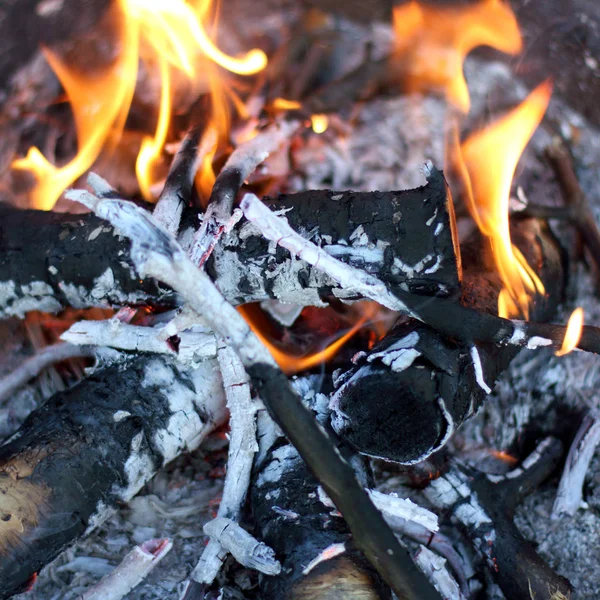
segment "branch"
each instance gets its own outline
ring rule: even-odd
[[[586,474],[591,460],[600,441],[600,421],[596,415],[587,414],[577,432],[568,453],[552,512],[552,518],[556,519],[563,515],[572,516],[583,504],[583,487]]]
[[[172,541],[168,539],[156,539],[147,541],[136,547],[124,557],[120,564],[110,573],[101,579],[99,583],[90,588],[76,600],[120,600],[141,583],[154,568],[168,553],[172,547]]]
[[[63,341],[81,345],[104,346],[129,351],[167,354],[175,357],[183,364],[191,366],[209,358],[214,358],[217,354],[217,346],[214,334],[206,329],[197,326],[191,331],[185,331],[178,334],[175,339],[171,338],[163,339],[162,334],[165,327],[147,327],[130,325],[114,318],[109,320],[99,321],[82,321],[74,323],[68,330],[60,336]]]
[[[201,137],[202,128],[196,125],[189,129],[181,143],[172,163],[162,192],[152,213],[158,221],[163,224],[170,233],[176,235],[178,230],[184,207],[189,203],[196,173],[203,159],[217,143],[217,131],[210,126]]]
[[[244,503],[250,482],[253,460],[258,447],[256,440],[256,411],[259,405],[252,401],[247,375],[242,364],[233,350],[222,343],[217,353],[230,415],[230,435],[227,467],[222,498],[217,514],[217,518],[238,521]],[[199,596],[201,590],[211,585],[218,573],[227,555],[220,541],[213,536],[203,552],[186,585],[182,600],[189,600]]]

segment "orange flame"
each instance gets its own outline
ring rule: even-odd
[[[519,159],[535,130],[541,121],[548,105],[552,90],[551,82],[546,81],[535,89],[517,108],[487,128],[470,136],[460,147],[454,148],[454,163],[464,181],[468,208],[481,231],[490,239],[494,260],[504,286],[499,298],[498,307],[499,315],[503,317],[528,317],[530,297],[534,294],[544,293],[543,285],[522,254],[511,242],[509,226],[509,200],[512,181]]]
[[[236,307],[254,333],[267,348],[284,373],[290,375],[309,369],[329,361],[367,322],[375,317],[380,307],[375,302],[362,302],[360,307],[361,315],[351,328],[346,333],[322,350],[306,356],[295,356],[280,349],[270,340],[265,336],[253,318],[250,310],[243,306]]]
[[[563,356],[574,350],[577,346],[582,336],[584,319],[584,313],[583,308],[579,307],[574,310],[569,319],[563,343],[560,349],[555,352],[556,356]]]
[[[448,101],[465,113],[470,109],[470,98],[463,72],[464,58],[477,46],[489,46],[508,54],[515,55],[521,51],[522,41],[516,18],[509,5],[499,0],[482,0],[476,4],[462,7],[434,7],[414,1],[394,7],[395,59],[401,61],[407,90],[411,92],[438,90],[444,91]]]
[[[255,74],[266,66],[267,59],[263,51],[255,49],[240,57],[229,56],[216,47],[206,32],[203,21],[210,10],[211,0],[196,1],[193,5],[181,0],[119,0],[118,6],[122,14],[118,35],[119,57],[106,73],[91,76],[76,72],[49,50],[45,51],[46,58],[57,75],[71,103],[76,125],[79,149],[75,158],[62,168],[56,167],[49,163],[37,148],[31,148],[27,156],[13,162],[13,168],[30,170],[39,181],[32,193],[33,206],[46,210],[51,209],[64,190],[90,168],[108,142],[118,140],[122,132],[133,95],[137,78],[138,58],[142,40],[158,62],[161,78],[161,99],[155,135],[143,140],[136,167],[140,188],[146,199],[151,199],[152,171],[160,157],[168,132],[171,109],[171,67],[180,70],[191,79],[204,76],[205,68],[200,68],[203,56],[231,72],[243,75]]]

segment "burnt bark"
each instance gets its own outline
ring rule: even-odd
[[[407,464],[419,462],[443,446],[456,428],[477,410],[487,395],[484,385],[493,387],[495,381],[520,350],[515,347],[453,339],[422,323],[403,317],[387,336],[367,354],[359,358],[358,365],[338,379],[336,393],[332,396],[333,427],[342,438],[363,454]],[[565,279],[562,254],[556,240],[544,223],[530,219],[513,226],[513,237],[546,287],[546,295],[536,298],[532,314],[535,320],[545,321],[551,317],[563,294]],[[492,314],[496,314],[497,298],[502,286],[497,276],[486,269],[482,242],[478,239],[463,247],[464,272],[462,304]],[[476,359],[481,363],[481,374],[477,374]]]
[[[333,256],[378,276],[393,288],[418,294],[448,296],[458,294],[460,271],[455,246],[449,191],[441,174],[435,170],[428,185],[411,191],[370,193],[319,191],[285,195],[267,201],[273,210],[284,210],[292,227],[313,241],[319,241]],[[130,243],[118,236],[110,225],[90,214],[78,215],[22,210],[0,203],[0,317],[21,316],[31,310],[54,312],[68,306],[82,308],[94,306],[143,305],[171,307],[179,304],[175,295],[152,279],[139,280],[129,255]],[[345,296],[335,283],[303,261],[292,260],[284,250],[275,248],[250,224],[243,221],[222,240],[207,263],[207,271],[228,300],[237,304],[274,298],[288,303],[320,305],[328,295]],[[188,222],[194,222],[194,215],[187,214]]]
[[[158,469],[183,451],[195,448],[209,431],[225,419],[224,399],[219,377],[210,361],[195,371],[182,372],[171,359],[142,355],[98,371],[69,390],[57,394],[29,416],[18,431],[0,448],[0,598],[4,599],[24,589],[32,576],[71,544],[103,522],[120,503],[129,501]]]

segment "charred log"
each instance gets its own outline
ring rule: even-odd
[[[100,370],[68,391],[58,393],[30,415],[19,430],[0,449],[0,598],[4,599],[24,589],[30,577],[53,559],[68,546],[103,522],[116,508],[117,503],[129,501],[158,469],[184,451],[196,448],[207,434],[225,419],[224,397],[220,377],[213,361],[207,361],[194,371],[182,371],[171,358],[141,356]]]
[[[458,292],[460,269],[455,252],[452,217],[449,211],[450,196],[442,175],[435,170],[427,186],[412,191],[363,193],[320,191],[281,196],[268,201],[272,209],[285,211],[290,224],[305,236],[319,242],[336,257],[376,275],[395,287],[418,294],[452,295]],[[92,215],[61,214],[29,210],[24,212],[1,202],[0,207],[0,316],[20,316],[31,310],[53,312],[67,306],[81,308],[93,306],[136,305],[175,306],[178,302],[175,294],[152,279],[140,281],[129,255],[129,242],[116,235],[112,226]],[[250,223],[240,224],[222,240],[207,263],[207,270],[228,300],[236,304],[273,298],[289,303],[321,305],[328,294],[343,296],[343,291],[331,280],[304,262],[290,259],[285,251],[274,248]]]
[[[444,445],[455,429],[478,409],[498,377],[518,352],[518,348],[478,342],[470,344],[441,334],[431,327],[403,317],[389,334],[369,353],[360,358],[356,367],[337,380],[338,388],[332,399],[333,417],[332,424],[337,433],[359,451],[368,455],[409,464],[421,461]],[[563,293],[564,277],[561,253],[553,236],[540,222],[529,220],[514,228],[513,235],[546,286],[547,295],[536,299],[533,315],[536,320],[548,320],[553,313]],[[501,285],[496,276],[486,273],[480,243],[475,241],[464,248],[463,257],[465,264],[462,303],[492,314],[496,312],[497,298]]]

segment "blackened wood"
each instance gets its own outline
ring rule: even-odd
[[[338,389],[332,398],[334,430],[359,451],[368,455],[408,464],[421,461],[443,446],[457,427],[477,410],[487,395],[481,382],[490,387],[518,352],[515,346],[500,346],[487,342],[468,343],[468,330],[463,339],[454,339],[425,324],[403,318],[393,330],[367,355],[361,358],[358,365],[339,380]],[[527,220],[513,227],[513,236],[546,286],[547,295],[536,299],[533,317],[542,321],[550,318],[562,297],[564,285],[563,258],[556,241],[546,226],[535,220]],[[464,247],[463,257],[465,266],[462,303],[490,314],[495,314],[501,283],[483,259],[485,252],[479,239]],[[482,371],[478,379],[473,358],[472,347],[476,348]],[[460,323],[452,323],[459,332]]]
[[[259,425],[259,433],[263,434],[261,451],[255,465],[251,496],[252,513],[256,536],[274,549],[282,564],[282,573],[274,577],[262,577],[260,583],[260,595],[263,600],[276,600],[281,598],[324,599],[373,600],[390,597],[389,588],[383,585],[376,572],[354,547],[348,527],[343,519],[331,515],[331,510],[321,502],[318,490],[319,485],[295,449],[281,433],[269,436],[263,426]],[[346,549],[341,555],[321,563],[305,575],[303,571],[317,556],[333,544],[346,544]],[[278,430],[272,422],[267,424],[270,430]],[[261,419],[259,423],[270,421],[269,417]]]
[[[359,193],[322,191],[280,196],[269,200],[272,209],[289,210],[286,214],[293,227],[307,237],[318,241],[341,259],[378,276],[389,284],[419,294],[453,295],[459,290],[459,271],[453,245],[452,222],[448,209],[450,198],[443,176],[436,172],[427,186],[412,191]],[[0,316],[22,315],[30,310],[55,311],[67,306],[79,307],[146,304],[169,307],[178,304],[175,295],[151,279],[140,281],[129,256],[129,243],[116,235],[109,224],[90,214],[76,215],[17,209],[0,202]],[[285,251],[271,246],[253,226],[243,221],[216,247],[206,269],[228,300],[236,304],[272,298],[298,304],[320,304],[329,294],[343,295],[334,282],[302,261],[292,260]],[[190,212],[187,222],[198,223]]]
[[[6,203],[0,203],[0,316],[22,316],[30,310],[54,312],[68,306],[78,308],[124,304],[137,305],[141,304],[168,305],[174,303],[174,295],[151,280],[140,281],[129,259],[129,242],[115,235],[114,229],[93,215],[78,215],[17,209]]]
[[[34,574],[80,537],[101,523],[120,503],[129,501],[153,475],[155,471],[182,451],[196,447],[207,433],[225,418],[223,391],[219,390],[220,381],[209,362],[190,373],[183,372],[169,359],[142,356],[97,372],[69,390],[55,395],[27,418],[19,430],[0,449],[0,598],[4,599],[23,589]]]

